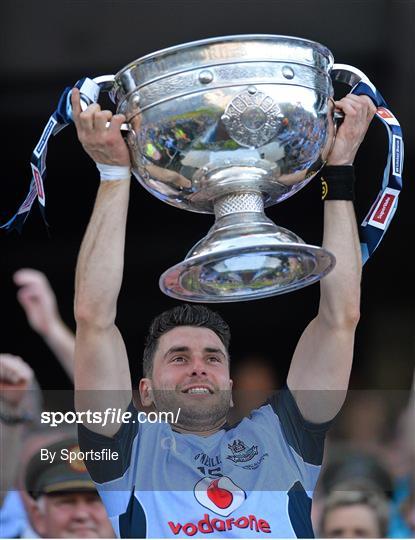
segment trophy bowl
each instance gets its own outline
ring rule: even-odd
[[[318,281],[332,269],[335,263],[334,256],[320,247],[305,244],[296,234],[274,224],[264,213],[264,208],[280,202],[296,193],[312,179],[324,165],[335,138],[333,90],[331,75],[333,56],[326,47],[308,40],[277,35],[237,35],[203,40],[172,47],[137,59],[112,76],[102,78],[101,85],[106,85],[119,113],[125,114],[128,127],[126,138],[131,153],[133,173],[147,190],[162,201],[182,209],[215,215],[215,222],[208,234],[191,249],[185,259],[163,273],[160,279],[160,287],[167,295],[183,300],[201,302],[224,302],[250,300],[288,292]]]

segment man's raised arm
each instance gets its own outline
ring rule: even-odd
[[[288,376],[287,383],[305,419],[315,422],[324,422],[333,418],[340,409],[346,395],[352,363],[355,331],[359,319],[360,307],[361,253],[357,226],[352,200],[342,200],[341,191],[337,190],[339,194],[339,200],[325,200],[324,205],[324,231],[323,246],[334,254],[337,262],[333,271],[321,280],[321,294],[318,315],[307,327],[301,337],[294,354]],[[339,129],[333,149],[328,159],[328,166],[344,166],[351,165],[376,110],[370,99],[364,96],[349,95],[335,104],[346,116]],[[347,170],[336,169],[337,174],[347,174]],[[347,185],[344,185],[345,195],[344,199],[348,199]]]
[[[97,163],[125,168],[125,178],[102,180],[99,188],[93,212],[80,249],[76,272],[75,295],[75,317],[77,324],[75,352],[75,371],[76,407],[78,411],[103,411],[108,408],[126,409],[131,399],[131,381],[128,360],[124,343],[119,331],[115,325],[116,305],[122,281],[124,256],[125,232],[129,197],[130,177],[129,171],[130,159],[127,146],[121,135],[120,126],[125,119],[123,115],[114,115],[109,111],[102,111],[97,104],[90,105],[85,111],[81,112],[78,89],[73,89],[72,94],[73,115],[79,140],[90,157]],[[118,431],[119,425],[113,423],[103,427],[99,424],[90,424],[88,428],[111,437]]]

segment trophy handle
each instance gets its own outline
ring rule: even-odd
[[[402,132],[399,121],[394,115],[383,98],[374,85],[364,73],[353,66],[342,64],[334,64],[331,73],[333,79],[347,84],[352,87],[351,93],[355,95],[364,95],[370,98],[377,108],[376,116],[382,122],[388,133],[388,150],[386,164],[381,182],[381,187],[376,198],[360,226],[360,232],[363,265],[379,245],[397,209],[399,195],[402,188],[402,177],[404,154],[404,145]]]
[[[361,71],[355,67],[345,64],[334,64],[331,71],[331,75],[333,80],[347,84],[351,87],[353,87],[360,82],[363,82],[372,86],[370,82],[368,77]]]
[[[82,111],[85,111],[87,107],[93,103],[98,103],[98,99],[101,92],[105,92],[109,93],[113,90],[114,86],[114,75],[101,75],[90,80],[97,85],[93,90],[87,93],[83,92],[81,87],[80,99],[80,103]],[[123,123],[120,127],[120,131],[128,132],[132,130],[128,123]],[[110,123],[108,121],[105,127],[109,127]]]
[[[361,81],[372,86],[367,76],[361,71],[353,66],[345,64],[334,64],[331,71],[332,80],[347,84],[352,88]],[[344,118],[344,114],[337,110],[334,114],[334,120],[341,122]]]

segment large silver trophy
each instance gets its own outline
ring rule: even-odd
[[[359,78],[358,69],[333,65],[333,56],[327,48],[315,42],[286,36],[262,35],[242,35],[202,40],[173,47],[145,56],[129,64],[116,74],[94,79],[103,90],[109,91],[119,113],[126,115],[126,138],[130,149],[134,175],[145,188],[162,201],[182,209],[215,215],[215,223],[206,236],[193,247],[182,262],[165,271],[160,278],[160,287],[167,295],[188,301],[207,302],[225,302],[255,299],[288,292],[316,282],[328,273],[335,264],[334,256],[320,247],[305,244],[296,234],[274,224],[264,213],[264,208],[280,202],[296,193],[312,179],[324,164],[334,142],[336,129],[334,115],[332,75],[353,85]]]

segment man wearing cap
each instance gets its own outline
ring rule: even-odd
[[[77,459],[66,459],[70,452],[79,453],[79,447],[76,439],[66,439],[47,446],[33,456],[28,464],[25,479],[26,491],[37,501],[32,516],[34,527],[42,538],[114,538],[114,533],[103,504],[87,471],[83,462]]]

